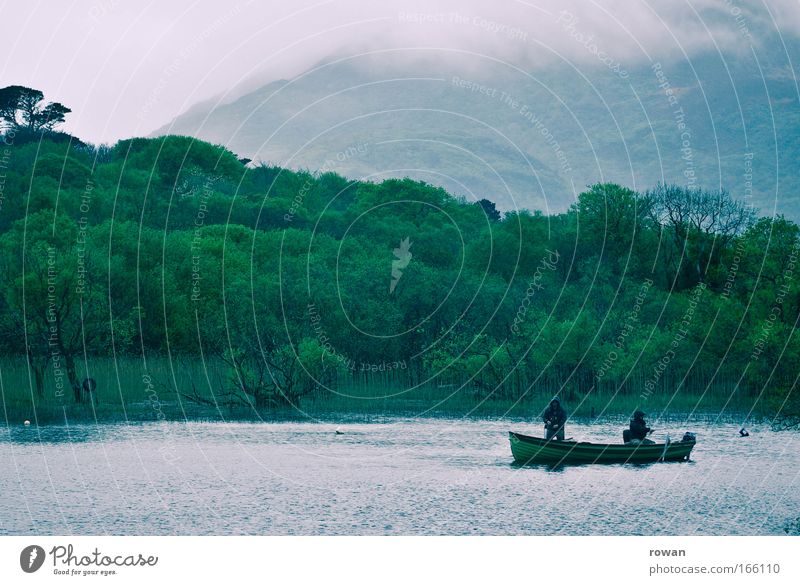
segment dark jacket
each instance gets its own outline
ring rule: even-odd
[[[553,404],[550,404],[544,412],[542,417],[545,424],[547,426],[555,428],[560,428],[566,423],[567,417],[566,413],[560,403]]]
[[[643,418],[632,418],[630,421],[630,427],[631,439],[635,439],[642,440],[646,438],[650,430]]]

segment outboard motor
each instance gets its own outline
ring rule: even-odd
[[[693,433],[689,432],[685,432],[681,440],[681,442],[696,442],[696,435]]]

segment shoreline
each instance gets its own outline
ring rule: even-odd
[[[499,408],[474,408],[470,410],[442,409],[423,412],[399,405],[382,410],[314,409],[247,409],[240,407],[234,410],[192,406],[183,410],[177,404],[165,406],[161,412],[163,416],[157,416],[141,408],[105,408],[101,405],[93,410],[91,406],[75,404],[63,409],[56,407],[39,408],[34,415],[31,411],[6,407],[4,415],[6,429],[22,426],[27,419],[32,427],[53,427],[95,423],[102,425],[159,423],[268,423],[302,422],[312,424],[376,424],[390,420],[407,420],[411,419],[453,421],[503,420],[538,425],[540,414],[531,410],[524,414],[519,408],[504,412]],[[656,422],[711,422],[745,424],[770,423],[772,418],[765,413],[736,409],[715,410],[711,408],[699,408],[694,410],[677,410],[660,412],[654,409],[649,414],[649,420]],[[622,423],[628,420],[629,415],[619,410],[591,416],[584,414],[571,414],[569,420],[585,424],[614,421]]]

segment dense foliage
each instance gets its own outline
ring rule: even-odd
[[[123,140],[111,148],[93,148],[58,135],[8,132],[0,149],[0,351],[28,358],[33,386],[45,393],[45,371],[64,374],[56,390],[80,401],[88,356],[189,355],[224,361],[231,374],[212,389],[220,396],[261,406],[291,402],[350,380],[388,379],[400,388],[427,383],[472,391],[479,397],[519,397],[537,390],[581,395],[602,387],[641,397],[691,390],[750,393],[781,406],[794,387],[800,358],[800,343],[794,332],[800,310],[799,229],[787,218],[761,219],[726,195],[665,186],[641,194],[610,183],[587,187],[567,213],[549,216],[524,210],[497,213],[491,201],[464,202],[435,187],[415,181],[354,182],[332,173],[294,172],[264,164],[245,166],[226,149],[183,137]]]

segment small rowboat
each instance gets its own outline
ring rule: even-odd
[[[650,463],[662,461],[687,461],[696,442],[692,434],[687,433],[683,440],[657,444],[602,444],[585,442],[548,440],[510,432],[511,449],[515,462],[522,464],[549,464],[553,465],[564,464],[615,463]]]

